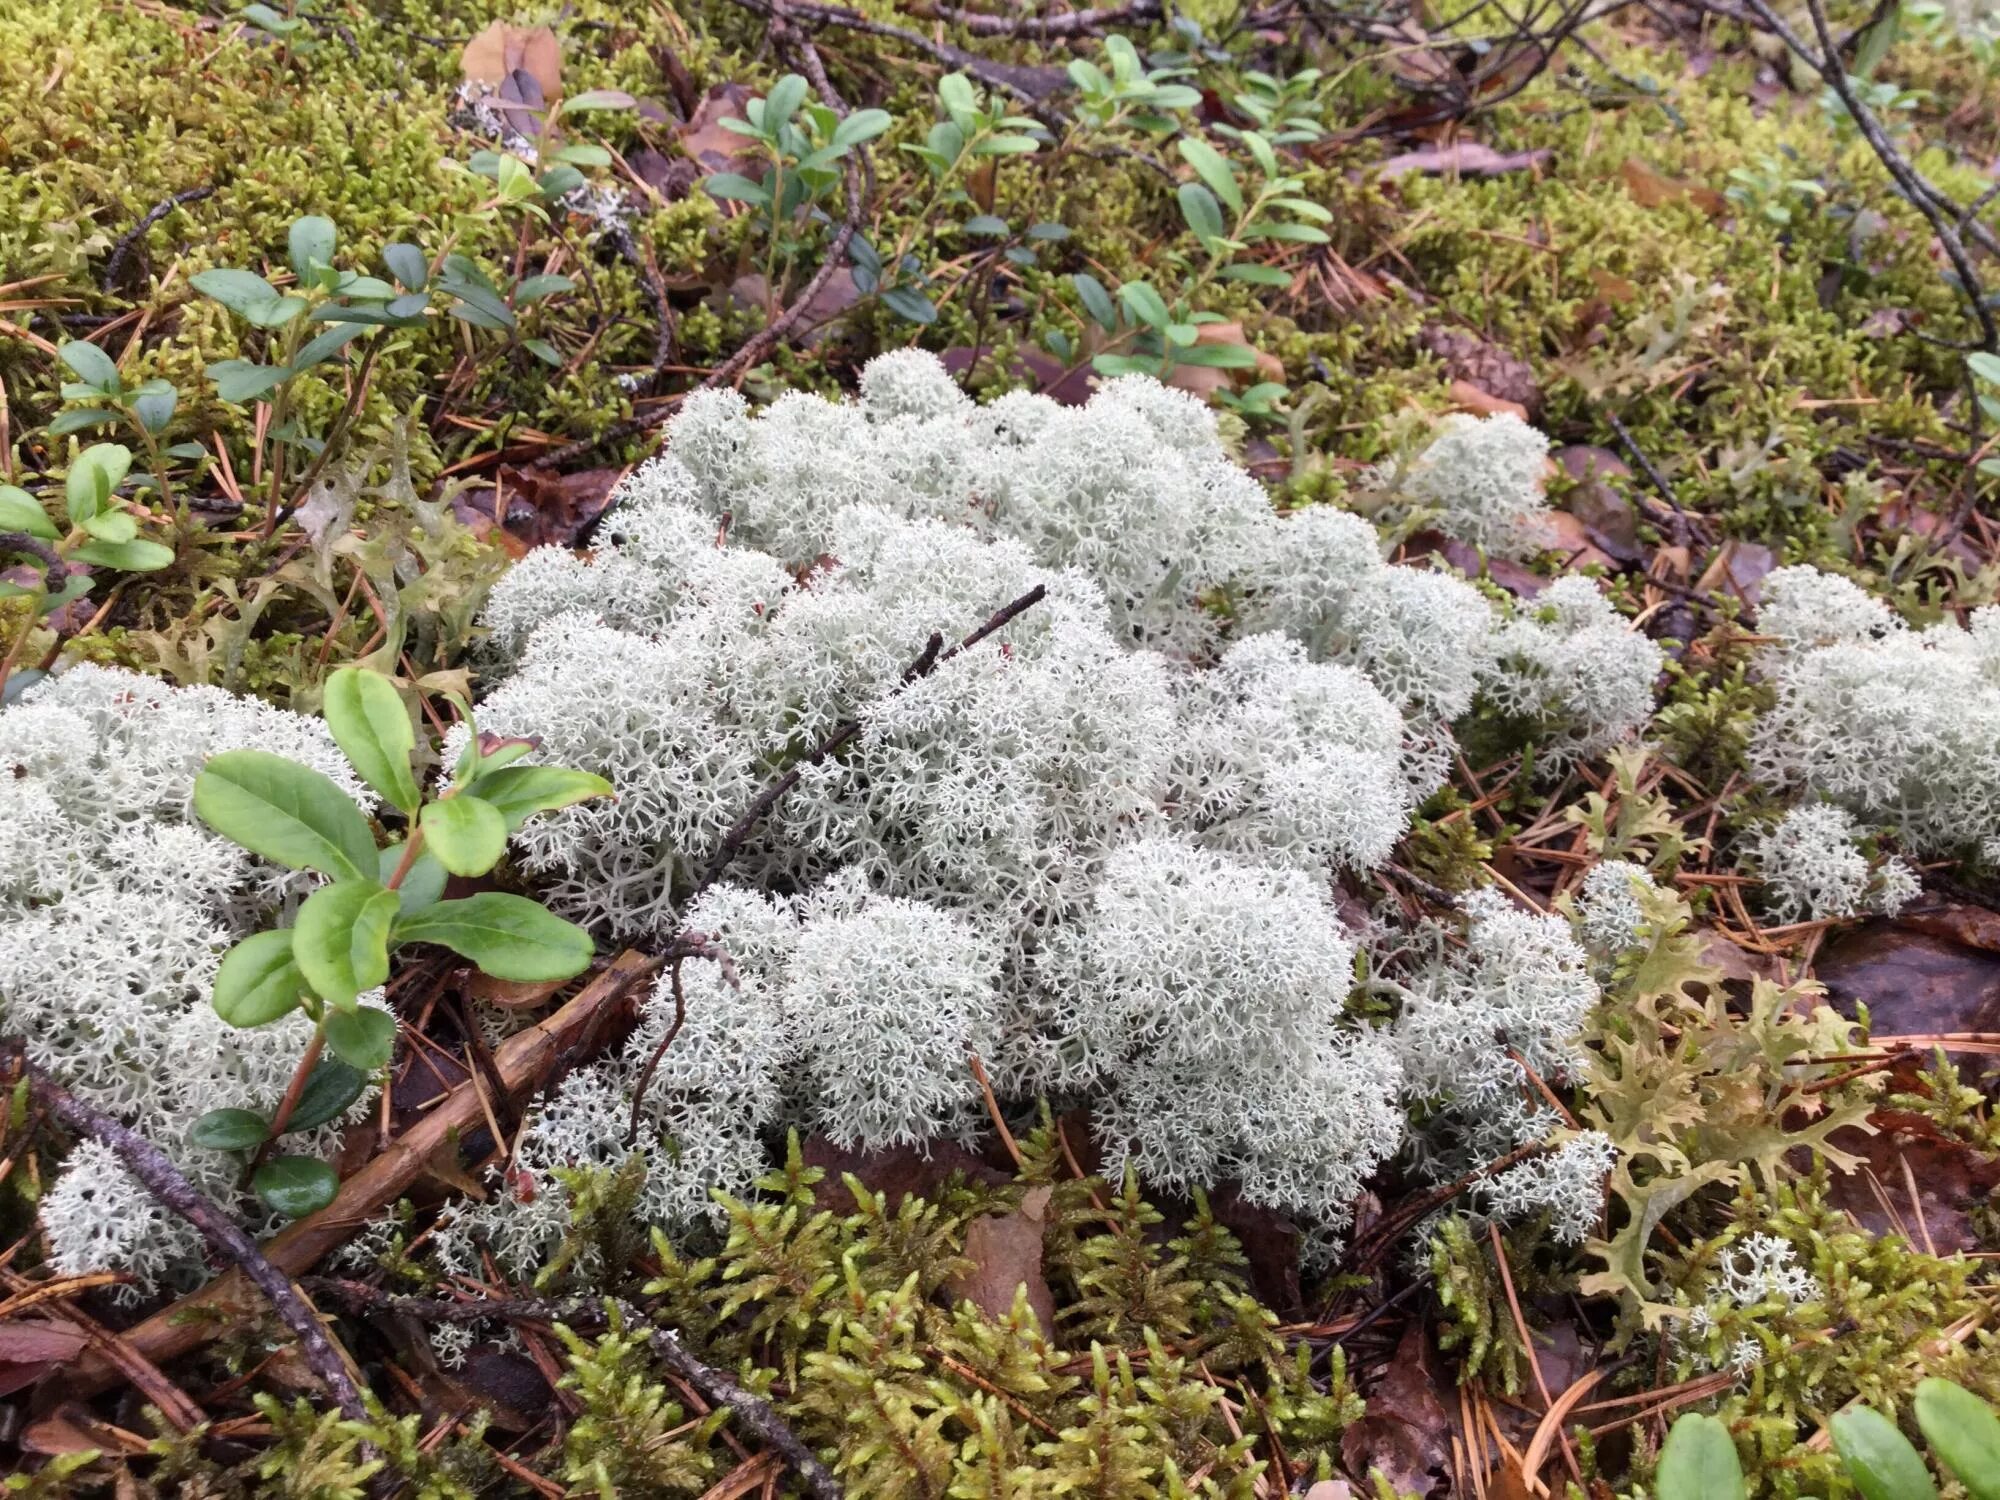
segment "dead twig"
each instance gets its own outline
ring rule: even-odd
[[[641,1071],[634,1086],[631,1116],[625,1143],[629,1148],[638,1138],[643,1105],[655,1072],[685,1022],[686,1004],[681,967],[688,957],[708,958],[720,965],[725,980],[734,988],[740,984],[731,956],[707,934],[688,930],[678,934],[663,957],[667,966],[674,1003],[674,1017]]]
[[[218,190],[213,183],[171,195],[150,208],[138,222],[115,242],[103,268],[102,283],[107,289],[115,287],[125,260],[135,245],[150,228],[176,209],[211,197]]]
[[[334,1278],[311,1278],[312,1289],[359,1310],[400,1312],[424,1323],[527,1322],[601,1328],[611,1323],[613,1314],[626,1325],[645,1329],[650,1349],[658,1360],[711,1404],[728,1409],[739,1425],[786,1461],[808,1493],[820,1500],[839,1500],[843,1492],[827,1468],[768,1402],[748,1391],[722,1372],[691,1355],[675,1331],[658,1325],[640,1309],[617,1298],[564,1304],[536,1299],[480,1299],[463,1301],[395,1297],[360,1282]]]
[[[225,1211],[192,1185],[163,1151],[119,1121],[79,1099],[27,1062],[21,1042],[10,1040],[4,1044],[17,1070],[25,1072],[34,1099],[50,1116],[75,1133],[101,1142],[115,1153],[124,1167],[157,1201],[195,1228],[213,1253],[231,1262],[239,1275],[257,1289],[297,1339],[302,1359],[347,1419],[365,1421],[368,1413],[347,1363],[320,1322],[290,1280]]]
[[[261,1248],[262,1259],[283,1276],[303,1273],[411,1187],[437,1153],[452,1148],[459,1136],[484,1118],[478,1090],[469,1079],[347,1179],[331,1205],[289,1226]],[[587,987],[551,1016],[508,1039],[495,1053],[495,1064],[516,1094],[596,1034],[606,1014],[637,984],[657,973],[663,961],[629,950],[619,955]],[[259,1301],[255,1285],[242,1269],[233,1269],[128,1330],[124,1338],[144,1357],[159,1365],[185,1355],[256,1315]],[[68,1393],[81,1398],[115,1381],[118,1372],[95,1355],[80,1362],[67,1381]]]

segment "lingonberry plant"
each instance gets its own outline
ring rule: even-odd
[[[357,775],[406,822],[402,837],[380,848],[368,820],[332,778],[284,756],[253,748],[228,751],[210,758],[194,784],[195,813],[215,831],[268,860],[328,877],[299,906],[291,926],[252,934],[229,951],[216,975],[212,1005],[234,1027],[260,1027],[303,1007],[315,1028],[291,1083],[272,1116],[241,1108],[213,1110],[196,1125],[197,1144],[251,1153],[251,1186],[272,1210],[296,1216],[329,1202],[339,1181],[329,1165],[310,1157],[265,1158],[279,1136],[332,1120],[359,1096],[367,1076],[389,1062],[395,1039],[395,1017],[361,998],[387,981],[392,951],[412,943],[436,944],[456,952],[496,979],[525,982],[563,981],[586,969],[595,951],[589,935],[526,897],[494,891],[442,900],[447,876],[482,877],[501,861],[509,834],[533,815],[611,793],[609,782],[584,772],[517,763],[534,748],[532,740],[493,742],[471,733],[443,791],[426,797],[412,766],[416,738],[406,706],[386,675],[350,667],[329,678],[324,709],[328,729]]]

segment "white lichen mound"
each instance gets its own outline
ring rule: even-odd
[[[606,775],[619,793],[526,826],[516,855],[561,912],[625,940],[714,930],[733,963],[684,965],[685,1020],[642,1103],[638,1141],[627,1146],[633,1087],[673,1008],[663,985],[625,1053],[577,1073],[529,1126],[520,1154],[532,1198],[467,1208],[451,1234],[459,1255],[482,1243],[513,1265],[547,1252],[564,1214],[557,1167],[645,1158],[644,1212],[670,1227],[703,1221],[711,1189],[747,1189],[772,1131],[795,1126],[868,1150],[979,1129],[976,1056],[1008,1108],[1047,1098],[1089,1106],[1105,1155],[1169,1190],[1239,1181],[1248,1198],[1294,1214],[1322,1246],[1346,1224],[1360,1182],[1404,1137],[1403,1060],[1418,1057],[1426,1109],[1489,1113],[1507,1081],[1467,1066],[1348,1017],[1355,947],[1331,906],[1330,876],[1379,868],[1448,764],[1450,724],[1499,680],[1576,756],[1643,719],[1659,657],[1590,586],[1502,629],[1480,594],[1457,577],[1387,564],[1369,523],[1326,507],[1282,517],[1227,453],[1204,406],[1147,380],[1116,380],[1079,408],[1020,393],[977,406],[930,356],[906,351],[869,364],[855,401],[790,394],[757,413],[733,393],[697,393],[671,425],[666,453],[631,478],[591,560],[532,556],[496,588],[487,616],[496,688],[481,710],[483,729],[541,739],[545,759]],[[1491,1012],[1516,1005],[1520,1045],[1558,1078],[1578,1016],[1569,971],[1553,959],[1510,981],[1507,922],[1495,916]],[[789,769],[797,780],[747,831],[730,831],[763,788]],[[1038,587],[1041,599],[962,651],[954,647]],[[1511,1147],[1552,1122],[1519,1112],[1499,1132]],[[1497,427],[1499,461],[1539,443]],[[1577,1176],[1544,1173],[1551,1202]],[[846,724],[833,754],[809,753]]]
[[[1530,730],[1538,764],[1553,769],[1599,754],[1634,734],[1653,714],[1655,681],[1666,662],[1660,646],[1629,627],[1590,578],[1572,574],[1557,579],[1533,599],[1520,602],[1511,618],[1494,631],[1490,644],[1494,662],[1482,684],[1486,698],[1498,711],[1523,722]]]
[[[1514,414],[1502,412],[1483,418],[1458,413],[1444,418],[1427,446],[1391,480],[1396,498],[1446,534],[1497,556],[1524,557],[1548,545],[1548,507],[1543,488],[1549,453],[1548,438]]]
[[[1412,982],[1394,1033],[1395,1045],[1425,1123],[1414,1142],[1431,1173],[1448,1178],[1550,1137],[1561,1123],[1534,1080],[1551,1090],[1572,1080],[1581,1061],[1579,1036],[1600,995],[1586,952],[1561,917],[1518,910],[1488,891],[1469,898],[1463,946],[1447,946]],[[1550,1209],[1566,1237],[1582,1235],[1580,1179],[1609,1167],[1604,1147],[1587,1135],[1573,1138],[1558,1159],[1524,1162],[1493,1180],[1482,1192],[1498,1211],[1511,1215],[1537,1208]]]
[[[1849,918],[1875,913],[1892,916],[1918,894],[1920,887],[1915,873],[1899,858],[1871,859],[1861,846],[1862,830],[1850,813],[1830,803],[1807,803],[1791,809],[1779,821],[1749,841],[1746,850],[1752,868],[1761,879],[1763,903],[1781,923]]]
[[[1917,631],[1846,579],[1797,566],[1771,574],[1759,612],[1759,632],[1776,638],[1761,662],[1777,700],[1757,725],[1751,752],[1752,769],[1774,787],[1797,790],[1838,803],[1871,827],[1892,829],[1919,853],[1967,851],[2000,834],[2000,606],[1975,610],[1964,627],[1951,620]]]
[[[300,1012],[254,1031],[232,1029],[208,1005],[209,989],[223,953],[312,881],[254,858],[193,821],[193,781],[207,757],[229,749],[255,748],[286,756],[328,774],[362,806],[373,805],[320,722],[209,688],[177,689],[128,672],[82,665],[34,689],[0,715],[0,1031],[23,1038],[30,1060],[87,1102],[119,1117],[167,1152],[199,1187],[261,1226],[263,1214],[239,1189],[240,1162],[193,1145],[186,1134],[200,1114],[216,1108],[274,1109],[312,1032]],[[130,1296],[203,1275],[200,1242],[184,1224],[160,1212],[106,1149],[87,1145],[76,1150],[44,1201],[41,1215],[56,1269],[66,1274],[108,1269],[131,1273]],[[287,1138],[288,1151],[325,1154],[338,1144],[337,1126]]]

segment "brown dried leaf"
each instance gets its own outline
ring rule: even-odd
[[[561,95],[561,45],[548,26],[518,27],[497,19],[468,41],[461,58],[462,73],[468,82],[482,83],[497,91],[516,70],[527,73],[539,87],[545,101],[553,101]]]
[[[958,1170],[970,1180],[996,1186],[1011,1179],[952,1142],[931,1143],[926,1153],[908,1145],[871,1153],[844,1150],[817,1133],[804,1140],[801,1152],[804,1165],[821,1168],[827,1174],[815,1188],[816,1206],[842,1215],[853,1211],[853,1199],[841,1178],[853,1174],[868,1190],[886,1195],[890,1212],[896,1212],[906,1195],[931,1196]]]
[[[761,174],[762,158],[748,138],[723,128],[719,122],[725,118],[743,118],[752,91],[743,85],[731,83],[710,88],[696,111],[678,133],[683,152],[706,173],[734,172],[754,177]]]
[[[1426,1497],[1434,1492],[1448,1468],[1448,1440],[1455,1428],[1440,1393],[1442,1388],[1421,1321],[1413,1321],[1375,1384],[1366,1393],[1368,1414],[1342,1432],[1341,1451],[1346,1469],[1357,1475],[1378,1468],[1398,1491]]]
[[[1669,177],[1638,158],[1630,157],[1621,164],[1620,173],[1628,193],[1640,206],[1651,209],[1685,199],[1712,218],[1720,217],[1727,212],[1728,202],[1722,193],[1702,183]]]
[[[1470,381],[1463,379],[1452,379],[1449,388],[1450,399],[1457,408],[1481,417],[1507,413],[1526,421],[1529,417],[1528,409],[1520,403],[1497,396]]]
[[[1847,1015],[1859,1002],[1869,1005],[1873,1031],[1877,1036],[2000,1031],[2000,957],[1901,925],[1876,921],[1834,940],[1818,957],[1815,976],[1826,986],[1830,1000]]]
[[[1028,1300],[1046,1337],[1054,1340],[1054,1298],[1043,1272],[1043,1241],[1046,1211],[1053,1189],[1044,1185],[1028,1191],[1017,1211],[978,1218],[968,1226],[963,1253],[972,1263],[971,1269],[946,1281],[943,1289],[952,1299],[969,1301],[990,1318],[1001,1319],[1012,1309],[1018,1289],[1025,1287]]]
[[[1951,904],[1905,914],[1898,923],[1907,930],[1947,939],[1985,952],[2000,952],[2000,912],[1968,904]]]

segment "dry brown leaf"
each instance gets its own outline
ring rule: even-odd
[[[1455,1426],[1440,1395],[1442,1387],[1420,1319],[1411,1322],[1399,1345],[1371,1389],[1366,1390],[1367,1414],[1343,1432],[1340,1442],[1345,1468],[1361,1475],[1378,1468],[1397,1490],[1422,1496],[1432,1494],[1449,1465],[1448,1441]],[[1453,1407],[1458,1403],[1455,1391],[1451,1393]]]
[[[953,1299],[968,1301],[990,1318],[1001,1319],[1013,1308],[1018,1289],[1025,1287],[1027,1298],[1046,1337],[1054,1340],[1054,1298],[1043,1272],[1043,1240],[1047,1207],[1053,1190],[1047,1185],[1030,1189],[1015,1212],[978,1218],[968,1226],[963,1253],[972,1263],[971,1269],[946,1281],[944,1289]]]
[[[1164,383],[1207,399],[1219,390],[1231,387],[1238,376],[1259,380],[1283,382],[1285,374],[1282,362],[1265,352],[1255,350],[1256,365],[1239,371],[1207,366],[1175,365]],[[1199,325],[1195,341],[1196,345],[1218,346],[1229,345],[1251,347],[1241,322],[1219,322]]]
[[[494,21],[467,42],[461,58],[462,73],[468,82],[483,83],[496,91],[513,71],[523,71],[536,80],[546,101],[553,101],[561,95],[561,45],[548,26],[518,27],[503,21]]]
[[[733,172],[754,177],[761,174],[762,159],[748,138],[723,128],[719,122],[725,118],[743,118],[752,91],[742,85],[731,83],[710,88],[699,107],[678,134],[685,154],[707,173]]]
[[[1529,411],[1523,404],[1497,396],[1468,380],[1452,379],[1449,388],[1450,399],[1457,408],[1481,417],[1486,417],[1504,413],[1513,415],[1525,422],[1529,417]]]
[[[1686,199],[1713,219],[1727,213],[1728,201],[1722,193],[1702,183],[1667,176],[1637,157],[1629,157],[1621,164],[1620,173],[1628,193],[1641,207],[1654,208]]]

